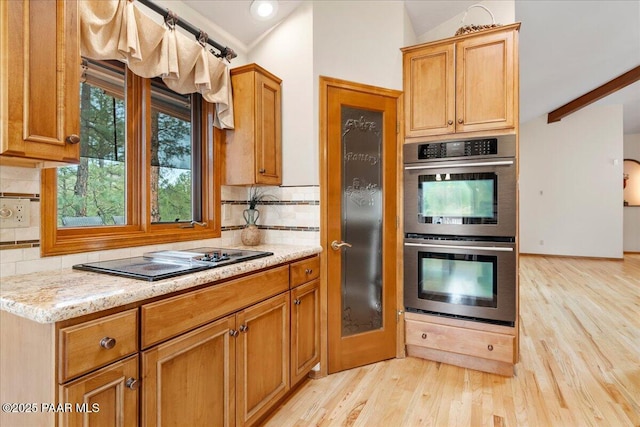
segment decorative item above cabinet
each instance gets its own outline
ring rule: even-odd
[[[223,146],[224,185],[278,185],[282,184],[281,113],[281,84],[282,80],[256,64],[250,64],[230,70],[233,95],[235,129],[227,131],[226,142]]]
[[[0,47],[3,52],[11,52],[0,57],[0,90],[3,95],[0,104],[0,163],[21,166],[44,166],[79,162],[79,86],[80,56],[78,44],[78,7],[75,1],[28,2],[24,1],[0,1]]]
[[[473,132],[480,133],[514,133],[518,122],[518,33],[520,22],[443,40],[403,48],[403,81],[405,96],[405,138],[410,139]]]

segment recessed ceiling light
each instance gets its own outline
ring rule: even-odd
[[[257,19],[261,20],[265,20],[269,19],[275,15],[277,11],[278,7],[278,1],[272,0],[255,0],[251,3],[250,10],[252,15]]]

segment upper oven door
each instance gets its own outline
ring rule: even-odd
[[[404,221],[405,233],[429,234],[464,236],[512,237],[516,235],[516,165],[515,158],[494,158],[487,159],[434,161],[419,163],[405,164],[404,173]]]

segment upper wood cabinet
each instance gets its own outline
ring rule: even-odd
[[[449,39],[403,48],[403,77],[405,96],[405,138],[418,138],[466,132],[500,131],[504,133],[515,129],[518,119],[518,44],[517,33],[520,23]]]
[[[77,1],[73,0],[39,1],[17,0],[0,2],[0,46],[3,53],[0,57],[0,88],[3,95],[0,105],[0,153],[2,162],[20,165],[33,165],[48,161],[70,163],[79,163],[79,81],[80,59],[78,30],[79,22]]]
[[[233,94],[234,118],[235,129],[227,132],[226,141],[224,145],[224,185],[278,185],[282,184],[281,113],[281,80],[255,63],[230,70]]]

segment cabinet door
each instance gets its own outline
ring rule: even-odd
[[[223,152],[224,185],[251,185],[255,184],[278,185],[282,184],[281,123],[281,79],[256,64],[249,64],[231,70],[231,78],[234,100],[234,129],[227,131],[225,142],[222,146]]]
[[[235,383],[235,341],[230,334],[235,324],[234,316],[230,316],[168,341],[142,353],[142,425],[151,427],[162,426],[235,426],[235,409],[234,405]]]
[[[256,145],[255,149],[256,163],[256,175],[255,180],[257,184],[279,185],[281,181],[281,88],[279,83],[260,73],[256,73],[256,120],[255,125]]]
[[[18,0],[7,2],[3,7],[2,25],[7,27],[6,37],[10,56],[2,61],[2,85],[8,100],[8,113],[2,115],[3,125],[7,119],[6,134],[2,138],[0,154],[23,159],[47,160],[77,163],[79,159],[79,81],[80,59],[78,39],[78,3],[73,0],[39,1]]]
[[[95,427],[102,426],[125,427],[138,425],[138,355],[108,366],[92,374],[87,375],[68,384],[60,386],[60,399],[61,405],[71,405],[58,409],[60,416],[60,425],[67,427]]]
[[[291,290],[291,379],[291,385],[295,384],[305,377],[313,367],[319,362],[320,356],[320,311],[319,280],[315,280]]]
[[[514,45],[515,31],[509,31],[480,35],[462,40],[456,44],[456,89],[457,93],[456,116],[456,132],[480,131],[496,129],[513,128],[515,121],[514,113],[515,109],[515,58]]]
[[[453,133],[455,129],[454,121],[455,109],[455,95],[454,44],[449,43],[424,48],[406,53],[403,60],[404,74],[405,108],[407,115],[405,122],[405,137],[418,137]]]
[[[252,425],[263,416],[277,400],[284,396],[289,388],[289,357],[290,347],[289,324],[289,292],[286,292],[242,311],[237,314],[237,322],[239,333],[236,350],[237,382],[237,396],[236,400],[238,425]]]

